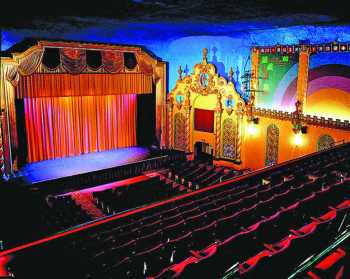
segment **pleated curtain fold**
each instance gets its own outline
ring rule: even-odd
[[[17,92],[17,98],[35,97],[56,97],[79,96],[107,95],[130,94],[145,94],[152,93],[152,76],[139,73],[101,74],[102,73],[88,74],[80,74],[76,75],[68,74],[56,74],[47,73],[43,74],[33,74],[29,76],[20,76]]]

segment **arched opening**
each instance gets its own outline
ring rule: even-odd
[[[213,158],[213,150],[211,146],[207,143],[203,142],[196,142],[194,146],[194,155],[196,160],[211,162],[212,162]]]

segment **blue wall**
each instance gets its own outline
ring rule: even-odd
[[[230,66],[234,68],[238,91],[240,87],[240,77],[245,68],[249,69],[249,59],[250,47],[254,45],[297,44],[301,40],[308,40],[312,43],[330,42],[335,40],[350,42],[350,25],[336,26],[320,26],[308,25],[275,28],[276,24],[280,24],[284,20],[280,18],[275,20],[255,20],[221,24],[197,23],[129,23],[125,22],[121,23],[101,21],[97,20],[93,27],[79,28],[72,26],[67,26],[63,23],[46,30],[18,29],[20,30],[8,29],[2,30],[1,45],[2,51],[10,47],[10,46],[26,37],[58,38],[76,40],[143,45],[160,58],[169,62],[169,91],[173,88],[177,79],[177,71],[179,64],[191,74],[194,64],[201,61],[202,55],[201,50],[205,47],[209,49],[209,61],[213,61],[217,66],[220,74],[226,77]]]

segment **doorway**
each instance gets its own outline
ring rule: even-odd
[[[213,159],[213,149],[208,143],[202,142],[196,142],[194,146],[194,155],[196,160],[198,160],[212,163]]]

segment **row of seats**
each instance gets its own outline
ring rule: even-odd
[[[255,194],[251,195],[248,190],[253,191],[256,186],[246,190],[237,193],[237,201],[229,202],[232,197],[227,191],[224,199],[220,197],[221,192],[218,198],[209,203],[207,199],[202,199],[197,201],[197,205],[192,202],[183,206],[184,209],[182,214],[178,214],[175,209],[168,210],[159,215],[151,216],[139,222],[132,223],[101,232],[99,238],[92,238],[91,243],[101,242],[92,250],[96,251],[95,248],[113,247],[113,243],[116,247],[125,247],[133,243],[136,250],[146,250],[151,249],[156,246],[161,242],[165,243],[174,239],[192,232],[190,238],[196,239],[196,243],[190,243],[190,246],[182,250],[172,250],[173,260],[179,260],[185,256],[183,252],[188,252],[189,248],[201,248],[215,239],[223,240],[233,232],[234,224],[247,226],[257,219],[259,214],[265,214],[267,217],[275,207],[282,203],[286,206],[288,205],[287,195],[292,196],[292,191],[294,191],[293,198],[288,198],[292,200],[298,197],[295,193],[299,193],[299,198],[305,198],[308,192],[304,193],[303,187],[310,187],[311,190],[320,190],[310,183],[306,186],[296,188],[280,190],[280,184],[270,189],[263,189],[258,192],[259,196]],[[325,195],[328,189],[324,189],[319,191]],[[342,197],[343,193],[338,191],[337,195]],[[256,198],[267,199],[257,202]],[[107,259],[112,258],[110,254],[105,256]],[[168,214],[175,217],[166,218]],[[144,238],[148,240],[143,244]],[[131,256],[137,252],[131,252]],[[190,214],[187,218],[186,219],[186,214]],[[247,196],[242,196],[244,192]],[[237,211],[242,207],[242,211]],[[154,222],[150,219],[154,217]],[[100,245],[102,241],[105,245]],[[267,198],[269,195],[273,198]],[[119,252],[124,253],[121,249]],[[101,255],[98,251],[96,254]],[[191,206],[190,210],[187,206]],[[255,211],[255,215],[251,213]],[[235,228],[239,230],[239,226]],[[231,231],[227,229],[231,227]],[[214,229],[216,233],[212,233]]]
[[[299,246],[301,260],[310,251],[303,252],[298,243],[309,232],[320,232],[316,238],[325,245],[342,229],[343,217],[348,211],[350,195],[346,171],[350,161],[350,149],[348,145],[342,147],[284,165],[273,168],[269,171],[251,175],[234,182],[229,182],[198,191],[149,209],[137,212],[73,235],[59,246],[46,246],[47,253],[54,254],[62,249],[66,255],[73,254],[84,267],[84,278],[143,278],[147,277],[164,278],[194,278],[204,274],[210,274],[211,278],[219,278],[230,266],[235,265],[235,276],[248,277],[255,273],[261,278],[260,266],[265,266],[266,259],[278,259],[282,252]],[[296,261],[285,261],[280,263],[287,273],[296,265]],[[276,265],[266,265],[271,273]],[[288,237],[293,234],[296,238]],[[283,246],[287,242],[292,244]]]
[[[286,236],[278,242],[270,245],[265,245],[266,249],[260,252],[256,255],[245,261],[239,265],[239,274],[244,276],[246,278],[256,278],[257,274],[275,275],[280,276],[284,276],[291,272],[296,265],[301,263],[305,258],[320,250],[320,247],[334,239],[340,227],[343,220],[349,212],[350,204],[350,200],[347,200],[336,206],[317,218],[311,217],[311,222],[298,229],[290,230],[290,234]],[[277,272],[273,269],[277,266],[284,266],[284,270]]]
[[[49,232],[56,232],[84,223],[88,222],[92,220],[90,216],[78,205],[75,202],[68,194],[64,196],[51,196],[47,198],[46,203],[46,207],[42,214],[43,214],[43,221],[45,222]]]
[[[93,192],[93,195],[96,205],[102,209],[106,214],[112,213],[116,213],[140,206],[171,197],[179,193],[179,189],[174,187],[172,183],[166,183],[166,181],[160,179],[159,175],[148,180],[113,189],[109,189],[102,191],[97,192]]]
[[[275,243],[285,235],[289,233],[290,229],[296,226],[302,226],[306,224],[307,219],[318,214],[324,214],[328,207],[332,203],[328,201],[329,197],[339,202],[343,200],[343,196],[350,198],[350,195],[344,195],[349,189],[345,189],[343,184],[339,184],[329,189],[310,194],[310,195],[288,206],[282,206],[275,212],[265,216],[260,214],[259,208],[256,212],[249,210],[247,215],[243,219],[243,223],[238,217],[229,225],[223,239],[217,241],[197,252],[180,262],[163,270],[156,278],[163,278],[165,274],[183,278],[192,278],[202,273],[211,272],[214,278],[224,275],[221,273],[237,262],[244,261],[247,257],[252,256],[257,253],[268,243]],[[283,276],[277,278],[284,278]]]
[[[173,162],[169,167],[168,178],[172,179],[177,182],[187,185],[194,189],[199,189],[211,185],[219,183],[219,182],[233,178],[243,174],[244,172],[240,170],[235,170],[230,168],[224,167],[214,167],[211,163],[194,160],[193,161],[177,162]]]
[[[311,279],[319,279],[336,278],[340,279],[341,278],[349,278],[350,274],[349,257],[349,240],[348,240],[340,246],[332,250],[329,254],[316,264],[311,267],[308,271],[303,274],[304,278]]]
[[[135,251],[131,251],[131,253],[127,254],[128,262],[122,259],[124,264],[117,263],[119,270],[124,268],[125,272],[129,272],[129,276],[131,276],[131,270],[142,270],[138,269],[130,268],[131,263],[138,262],[140,266],[148,266],[148,275],[153,270],[150,264],[141,263],[140,260],[135,260],[134,256],[145,251],[149,250],[153,251],[154,248],[168,240],[175,239],[179,236],[187,235],[191,231],[190,238],[195,238],[202,246],[195,247],[192,242],[189,247],[185,245],[185,249],[173,248],[170,253],[172,261],[175,262],[186,256],[182,252],[194,248],[198,249],[202,248],[204,244],[208,244],[212,239],[208,238],[208,234],[203,233],[204,228],[210,230],[216,227],[218,232],[222,232],[222,238],[218,238],[218,233],[214,236],[220,240],[229,235],[226,234],[233,232],[218,226],[220,219],[226,218],[230,219],[239,224],[233,217],[229,218],[230,213],[235,214],[240,207],[237,201],[240,197],[238,193],[237,200],[231,202],[232,206],[236,211],[230,212],[226,210],[227,216],[221,216],[217,213],[221,210],[214,210],[220,207],[220,202],[214,199],[208,203],[208,196],[203,199],[206,203],[198,199],[198,204],[203,202],[209,213],[210,210],[216,213],[212,219],[208,218],[208,212],[200,209],[192,210],[196,207],[194,201],[190,202],[192,207],[188,210],[184,210],[184,214],[179,215],[173,208],[169,210],[173,216],[177,216],[178,219],[174,218],[165,218],[162,222],[162,216],[158,215],[153,223],[150,215],[139,223],[133,222],[127,226],[130,228],[135,225],[134,230],[127,231],[126,226],[113,229],[114,236],[113,241],[120,243],[115,243],[116,247],[125,247],[122,245],[131,244],[135,245]],[[248,187],[240,192],[241,195],[247,194],[243,201],[247,201],[241,205],[243,209],[258,203],[262,203],[260,199],[268,198],[275,195],[283,197],[284,202],[292,201],[298,199],[299,192],[299,198],[304,198],[314,191],[318,191],[325,192],[324,185],[335,179],[333,174],[327,175],[325,174],[311,181],[306,174],[300,176],[300,172],[297,172],[297,178],[281,181],[281,179],[275,179],[276,175],[271,175],[265,178],[269,182],[266,190],[259,184]],[[228,204],[232,199],[232,195],[227,191],[222,205],[221,208],[230,208],[225,205],[225,200]],[[164,233],[167,223],[175,235],[173,238]],[[181,229],[184,223],[188,223],[194,219],[198,226],[189,224],[187,231]],[[241,219],[247,222],[249,213],[246,210],[246,214],[241,214]],[[201,233],[202,238],[197,234],[192,235],[198,228]],[[304,168],[315,168],[314,164],[307,164]],[[186,217],[187,212],[195,215]],[[276,208],[276,203],[268,209]],[[229,189],[234,193],[238,189]],[[141,244],[147,238],[146,245]],[[175,226],[174,228],[170,222],[174,222]],[[109,253],[105,258],[111,258]],[[101,256],[101,251],[96,253]],[[200,238],[206,241],[198,241]],[[122,254],[126,251],[118,251]],[[164,258],[170,260],[169,256]],[[222,193],[219,193],[219,200]],[[107,243],[109,239],[106,235]],[[155,242],[150,241],[154,238]],[[168,250],[163,247],[162,250]],[[184,244],[184,239],[181,239]],[[103,266],[108,266],[108,263]],[[227,225],[227,228],[231,225]]]

